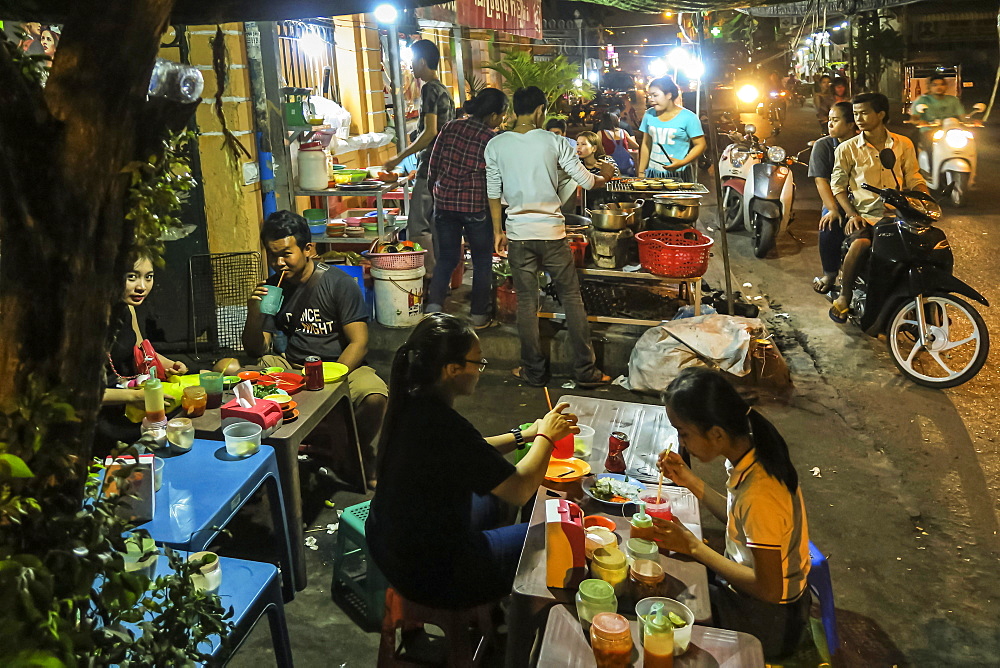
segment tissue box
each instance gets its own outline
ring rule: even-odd
[[[264,399],[258,399],[252,407],[240,407],[236,398],[221,406],[221,418],[224,426],[229,418],[246,421],[258,424],[265,432],[279,425],[282,420],[282,412],[280,406],[275,402]]]

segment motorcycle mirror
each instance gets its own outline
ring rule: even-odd
[[[746,124],[745,127],[745,132],[748,134],[755,134],[757,129],[755,125],[751,124]]]
[[[986,105],[983,103],[978,103],[973,105],[972,109],[973,113],[983,113],[986,109]]]
[[[816,140],[810,140],[807,145],[810,147],[810,148],[814,146],[816,142]]]
[[[893,170],[896,164],[896,157],[894,152],[889,148],[883,148],[879,154],[879,158],[882,165],[885,169]]]
[[[919,114],[922,114],[926,112],[928,108],[928,105],[924,104],[920,104],[915,107],[915,111]]]

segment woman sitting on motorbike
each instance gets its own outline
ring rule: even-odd
[[[824,276],[813,279],[813,289],[820,294],[827,294],[834,285],[839,271],[844,235],[844,213],[833,194],[830,181],[834,165],[834,155],[836,147],[843,141],[857,135],[858,130],[854,117],[852,104],[848,102],[837,102],[830,109],[828,122],[829,136],[817,140],[812,147],[808,172],[808,176],[813,179],[823,204],[822,214],[819,226],[819,251]]]

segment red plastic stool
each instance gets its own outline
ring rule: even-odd
[[[494,638],[491,614],[493,603],[463,609],[451,610],[432,608],[409,601],[390,586],[385,593],[385,606],[377,664],[379,668],[399,667],[417,665],[400,658],[396,642],[396,629],[407,631],[422,628],[424,624],[431,624],[444,630],[447,647],[446,666],[457,668],[480,665],[486,649]],[[469,631],[470,626],[476,626],[478,639],[474,651]]]

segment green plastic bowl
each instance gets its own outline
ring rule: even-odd
[[[327,217],[327,212],[323,209],[313,208],[311,209],[307,209],[303,211],[303,216],[309,224],[318,224],[322,223],[325,224]]]
[[[345,174],[350,174],[351,178],[350,183],[356,183],[361,181],[368,177],[368,173],[367,170],[346,170],[346,169],[341,172]]]

